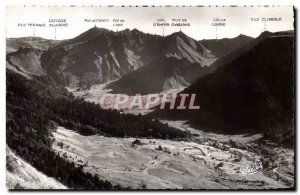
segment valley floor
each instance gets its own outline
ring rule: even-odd
[[[60,127],[53,134],[55,141],[53,144],[53,149],[62,156],[71,161],[83,166],[85,171],[98,175],[100,179],[107,180],[115,184],[134,189],[261,189],[290,188],[294,186],[293,165],[294,151],[281,148],[274,149],[276,152],[278,165],[273,164],[268,167],[264,168],[262,172],[248,175],[243,179],[242,169],[252,166],[255,160],[272,163],[272,161],[266,161],[264,154],[260,154],[232,147],[224,143],[217,142],[212,139],[197,137],[190,142],[153,139],[139,139],[141,143],[137,142],[134,145],[135,138],[115,138],[99,136],[83,136],[71,130]],[[249,148],[253,148],[249,142]],[[284,160],[286,164],[283,165]]]

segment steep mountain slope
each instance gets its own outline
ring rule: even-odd
[[[88,85],[96,83],[103,83],[121,78],[124,75],[137,69],[152,60],[152,50],[148,51],[161,37],[143,33],[137,30],[126,30],[118,32],[114,32],[95,27],[73,39],[63,43],[47,51],[42,57],[43,66],[47,71],[48,73],[59,81],[64,85],[68,86],[83,85]]]
[[[198,63],[201,67],[205,66],[209,66],[215,59],[213,55],[209,54],[212,53],[202,45],[202,44],[191,38],[182,32],[181,31],[172,34],[164,38],[164,40],[160,43],[159,48],[161,48],[159,52],[165,56],[170,57],[174,57],[178,59],[186,59],[191,63]]]
[[[198,126],[206,130],[213,130],[226,132],[229,129],[231,133],[235,132],[244,132],[249,130],[260,131],[271,137],[289,138],[293,135],[294,123],[294,69],[294,36],[290,33],[277,33],[271,34],[262,40],[253,48],[236,59],[212,73],[204,76],[199,79],[181,93],[196,93],[200,101],[201,109],[198,111],[184,111],[171,113],[170,111],[158,111],[151,116],[164,115],[173,118],[184,118],[189,120],[191,124]]]
[[[11,70],[22,73],[23,74],[27,76],[35,75],[36,76],[40,76],[48,74],[46,72],[41,65],[41,63],[40,59],[43,52],[42,50],[34,48],[26,48],[20,47],[17,51],[9,53],[6,55],[7,67]]]
[[[198,41],[205,47],[209,50],[213,52],[211,53],[218,58],[221,58],[238,49],[250,43],[254,39],[251,37],[244,35],[240,35],[234,38],[213,39],[205,40]]]
[[[50,177],[48,177],[42,173],[37,170],[18,156],[8,147],[7,146],[6,153],[6,164],[7,168],[6,175],[6,185],[8,189],[12,190],[29,189],[27,190],[34,189],[67,189],[67,188],[56,180]]]
[[[154,70],[160,70],[164,69],[165,73],[170,76],[167,78],[160,78],[163,80],[154,87],[149,90],[150,91],[176,88],[186,86],[196,78],[195,73],[202,74],[203,70],[217,59],[200,43],[187,36],[181,32],[174,33],[166,37],[144,33],[136,29],[132,30],[127,29],[119,32],[110,31],[106,29],[94,27],[87,31],[72,39],[55,42],[38,38],[30,37],[32,38],[8,39],[7,46],[9,51],[7,55],[7,67],[12,70],[28,77],[33,75],[37,76],[46,75],[56,81],[56,83],[65,86],[88,87],[94,84],[98,84],[105,83],[117,80],[130,73],[146,65],[153,65],[151,72],[162,74]],[[163,67],[165,63],[170,63],[174,63],[173,69],[170,65]],[[128,87],[135,82],[128,81]],[[165,59],[170,57],[170,60]],[[139,92],[139,89],[134,90]]]
[[[184,59],[189,63],[198,63],[200,67],[207,66],[211,64],[215,59],[206,48],[196,41],[187,36],[181,32],[175,33],[169,36],[165,37],[143,33],[135,29],[131,30],[127,29],[123,31],[117,32],[110,31],[95,27],[72,39],[68,40],[61,43],[50,49],[42,55],[41,59],[43,68],[60,83],[66,86],[89,86],[96,83],[104,83],[116,80],[121,78],[125,75],[134,71],[141,67],[152,63],[154,60],[159,63],[158,59],[162,58],[162,62],[164,62],[163,57],[175,58],[179,60]]]
[[[118,93],[131,95],[138,94],[142,94],[157,93],[171,89],[178,89],[189,86],[189,83],[193,81],[200,76],[205,74],[208,70],[207,66],[202,67],[197,63],[191,63],[184,59],[179,59],[172,57],[162,57],[156,60],[155,60],[148,65],[143,67],[139,69],[108,85],[106,88],[113,89],[113,93]]]
[[[109,84],[107,88],[111,88],[115,93],[138,94],[136,93],[145,94],[159,92],[171,89],[178,89],[184,87],[186,87],[197,78],[207,73],[209,67],[216,59],[204,46],[181,32],[178,32],[166,37],[161,41],[157,47],[157,56],[161,56],[138,70],[128,74],[119,80]]]
[[[41,65],[41,57],[43,53],[51,47],[59,44],[64,41],[56,40],[46,39],[39,37],[23,37],[19,38],[6,38],[6,67],[11,70],[28,78],[32,78],[32,76],[41,76],[48,75],[46,71]]]

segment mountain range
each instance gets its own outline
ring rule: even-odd
[[[212,54],[219,59],[242,47],[250,43],[253,39],[254,38],[244,35],[240,34],[240,35],[234,38],[213,39],[206,39],[199,41],[202,45],[211,51],[212,51]]]
[[[42,76],[46,75],[58,84],[63,86],[74,87],[89,87],[94,84],[110,83],[107,88],[112,89],[114,93],[119,93],[134,94],[139,93],[143,94],[159,92],[171,89],[180,89],[188,86],[198,78],[214,69],[214,63],[224,56],[224,52],[227,52],[248,44],[251,38],[243,35],[231,39],[213,40],[206,40],[198,41],[191,38],[182,32],[177,32],[165,37],[144,33],[136,29],[132,30],[127,29],[122,31],[116,32],[110,31],[106,29],[94,27],[87,31],[72,39],[58,41],[27,37],[18,39],[7,39],[7,66],[8,68],[28,77],[33,76]],[[233,45],[229,50],[228,45]]]
[[[30,38],[7,40],[11,47],[11,42],[15,43],[15,51],[7,52],[7,68],[29,78],[40,78],[48,83],[54,83],[60,86],[88,87],[94,84],[108,83],[107,88],[112,89],[114,93],[122,93],[130,95],[156,93],[172,89],[185,89],[182,93],[196,93],[201,105],[200,111],[189,112],[185,111],[175,112],[158,110],[148,115],[152,117],[178,119],[184,119],[194,126],[214,131],[218,129],[234,131],[265,131],[272,135],[267,129],[279,129],[285,125],[289,136],[293,128],[289,120],[293,120],[293,72],[294,68],[293,53],[293,48],[294,35],[292,31],[272,33],[264,32],[255,39],[242,35],[232,39],[210,40],[197,41],[189,37],[182,32],[177,32],[165,37],[143,33],[135,29],[114,32],[99,28],[93,28],[72,39],[54,42],[42,40],[38,38],[28,45],[23,44]],[[44,47],[37,47],[41,41],[45,43]],[[17,43],[21,43],[18,48]]]
[[[265,32],[252,44],[243,49],[244,53],[234,52],[240,54],[236,58],[225,65],[198,79],[181,93],[195,94],[199,99],[201,108],[197,111],[181,110],[182,111],[158,110],[148,116],[163,118],[187,120],[192,125],[205,130],[225,133],[258,132],[263,133],[271,139],[284,140],[288,143],[293,143],[294,115],[294,72],[295,68],[294,53],[294,35],[292,31],[275,33]]]
[[[163,38],[156,47],[158,48],[159,54],[148,64],[142,67],[138,70],[130,73],[121,78],[121,79],[109,84],[107,88],[113,89],[114,93],[136,94],[138,93],[143,94],[154,93],[164,91],[171,89],[178,89],[184,87],[186,87],[202,75],[206,74],[208,68],[216,59],[208,49],[207,49],[200,43],[181,32],[178,32]]]
[[[293,148],[295,139],[295,42],[294,31],[272,33],[264,32],[255,39],[242,35],[231,39],[197,41],[180,32],[174,33],[165,37],[143,33],[137,29],[114,32],[99,28],[93,28],[72,39],[57,41],[31,37],[7,39],[6,68],[6,143],[10,150],[20,157],[17,164],[22,159],[47,176],[55,179],[70,189],[103,190],[118,190],[131,189],[126,185],[120,185],[118,180],[143,181],[137,174],[141,173],[151,185],[142,182],[138,189],[152,189],[151,179],[160,182],[172,175],[187,176],[193,175],[195,166],[201,170],[195,181],[200,178],[199,186],[218,187],[221,183],[228,189],[228,182],[240,188],[240,165],[246,162],[252,162],[253,155],[261,157],[267,180],[258,179],[247,183],[252,187],[271,188],[265,181],[284,183],[288,186],[294,186],[293,174],[294,168],[294,153],[284,147]],[[107,90],[88,89],[91,85],[105,83],[114,93],[139,94],[155,93],[172,89],[183,89],[178,93],[195,94],[200,110],[161,110],[155,107],[153,112],[145,115],[140,114],[136,115],[117,110],[105,110],[95,103],[83,98],[85,94],[94,90],[101,93]],[[7,172],[16,179],[21,172],[28,173],[23,166],[18,169],[13,169],[15,164],[8,152]],[[76,92],[83,94],[79,99],[65,87],[77,87]],[[111,170],[116,170],[117,175],[111,175]],[[95,159],[100,163],[99,169],[95,163]],[[78,135],[83,139],[76,139],[73,135]],[[13,188],[20,189],[20,185],[16,184]],[[61,126],[64,131],[57,134]],[[183,166],[186,162],[190,163],[189,167]],[[209,178],[207,184],[202,178]],[[114,167],[110,167],[109,162],[113,162]],[[128,160],[130,164],[121,164]],[[226,176],[220,180],[220,174]],[[188,181],[184,181],[184,190],[186,185]],[[75,131],[71,135],[67,131]],[[234,136],[223,134],[239,134]],[[103,166],[103,158],[107,166]],[[179,126],[184,121],[188,123]],[[109,147],[115,150],[105,150]],[[22,185],[24,180],[18,180]],[[149,156],[143,154],[147,151]]]

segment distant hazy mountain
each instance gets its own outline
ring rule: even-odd
[[[218,58],[221,58],[238,49],[250,43],[254,38],[244,35],[240,35],[234,38],[213,39],[203,40],[199,41],[201,44],[211,51],[212,51],[212,54]]]
[[[209,130],[230,130],[230,133],[239,132],[244,132],[250,130],[263,132],[269,136],[285,138],[292,134],[294,115],[293,105],[294,103],[294,73],[295,69],[294,60],[294,36],[292,32],[283,32],[279,33],[263,33],[258,40],[255,46],[238,57],[234,60],[211,73],[200,78],[181,93],[196,93],[199,99],[201,108],[197,111],[189,111],[187,110],[178,112],[164,111],[157,110],[152,116],[163,116],[175,119],[179,118],[189,120],[191,124]]]
[[[41,50],[46,50],[51,47],[52,47],[61,42],[62,41],[56,40],[52,40],[46,39],[39,37],[22,37],[20,38],[7,38],[6,41],[6,52],[8,53],[17,51],[20,47],[27,48],[33,48]]]
[[[162,39],[156,46],[157,58],[145,66],[133,72],[126,75],[119,80],[108,85],[108,88],[112,88],[115,93],[135,94],[139,93],[143,94],[159,92],[171,89],[176,89],[186,87],[202,75],[206,74],[209,69],[208,68],[216,59],[202,44],[189,37],[182,32],[178,32],[170,35]]]

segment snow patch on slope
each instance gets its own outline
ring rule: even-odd
[[[163,84],[163,91],[166,91],[172,89],[177,89],[184,88],[190,85],[189,84],[189,83],[185,81],[184,77],[179,75],[174,71],[173,74],[175,75],[171,77],[166,80]]]
[[[137,55],[132,51],[126,48],[125,47],[124,51],[127,56],[127,58],[128,62],[132,65],[133,69],[134,70],[135,70],[140,67],[144,65],[143,64],[140,60],[140,56]]]
[[[109,78],[111,77],[114,78],[121,78],[121,76],[119,72],[115,69],[115,66],[116,62],[113,61],[111,64],[109,61],[109,57],[106,53],[105,55],[105,59],[108,70],[108,74],[107,77],[106,82],[110,80]],[[111,57],[113,58],[112,54]],[[116,66],[120,66],[118,65],[116,65]],[[112,59],[115,60],[117,59]]]
[[[117,60],[113,51],[110,51],[110,55],[111,55],[114,62],[118,68],[121,68],[119,62]]]

